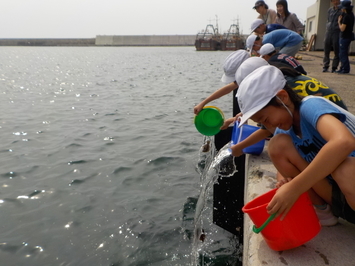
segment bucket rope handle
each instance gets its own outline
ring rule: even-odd
[[[258,228],[254,225],[253,226],[253,232],[256,233],[260,233],[269,223],[269,222],[273,220],[276,214],[275,212],[274,214],[270,215],[268,219]]]

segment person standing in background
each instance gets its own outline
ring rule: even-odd
[[[276,11],[272,9],[269,9],[267,4],[263,1],[257,1],[254,6],[253,9],[255,9],[259,14],[260,15],[256,18],[262,19],[266,25],[272,24],[275,23],[276,17]]]
[[[341,64],[340,69],[335,73],[342,74],[346,74],[350,72],[350,66],[348,54],[349,45],[353,39],[354,16],[353,11],[352,13],[353,7],[350,1],[342,1],[340,7],[343,13],[338,18],[338,24],[340,29],[339,50],[339,56]]]
[[[341,14],[341,9],[337,6],[340,4],[340,0],[330,0],[333,6],[328,9],[328,15],[326,27],[326,33],[324,41],[324,47],[323,68],[323,72],[327,72],[330,64],[330,59],[329,57],[330,53],[332,47],[334,52],[334,57],[332,63],[332,73],[334,73],[338,67],[339,63],[339,38],[340,30],[338,24],[338,18]]]
[[[288,8],[288,4],[286,0],[280,0],[276,2],[277,11],[277,15],[275,23],[278,24],[282,25],[291,30],[296,32],[301,35],[303,31],[304,27],[302,23],[300,21],[295,13],[293,13],[289,12]]]

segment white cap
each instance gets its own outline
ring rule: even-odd
[[[240,85],[245,78],[251,73],[258,68],[262,66],[266,66],[270,64],[265,60],[263,58],[257,57],[251,57],[247,59],[240,65],[240,66],[236,72],[235,77],[235,79],[238,85],[240,86]]]
[[[247,59],[250,57],[250,54],[245,50],[240,49],[232,53],[226,58],[224,63],[223,65],[224,73],[221,79],[222,83],[228,84],[234,81],[235,81],[235,74],[240,65]]]
[[[252,34],[247,38],[246,43],[247,50],[248,49],[251,51],[255,41],[258,36],[256,34]]]
[[[265,23],[264,20],[260,19],[257,19],[253,21],[251,25],[251,32],[254,32],[256,28],[260,26],[260,25]]]
[[[274,46],[270,43],[266,43],[268,44],[264,44],[260,49],[259,52],[260,56],[263,56],[271,53],[276,50]]]
[[[283,89],[286,83],[284,76],[280,70],[274,66],[263,66],[257,69],[247,76],[240,85],[237,94],[238,102],[240,109],[243,114],[239,126],[243,125],[248,119],[267,105],[273,97],[275,97],[278,92]]]

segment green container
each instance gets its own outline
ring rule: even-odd
[[[202,134],[206,136],[211,136],[215,135],[220,131],[220,127],[223,125],[224,121],[224,115],[222,111],[218,108],[214,106],[206,106],[200,111],[198,115],[195,116],[195,120],[194,121],[196,129]]]

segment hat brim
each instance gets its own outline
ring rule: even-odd
[[[244,114],[242,116],[239,123],[239,127],[240,127],[247,122],[247,120],[251,117],[256,113],[262,109],[267,105],[270,100],[269,99],[264,101],[257,106],[250,110]]]
[[[235,81],[235,77],[234,76],[230,77],[232,76],[228,76],[224,74],[223,74],[221,79],[221,83],[222,82],[226,84],[227,84],[231,83]]]

